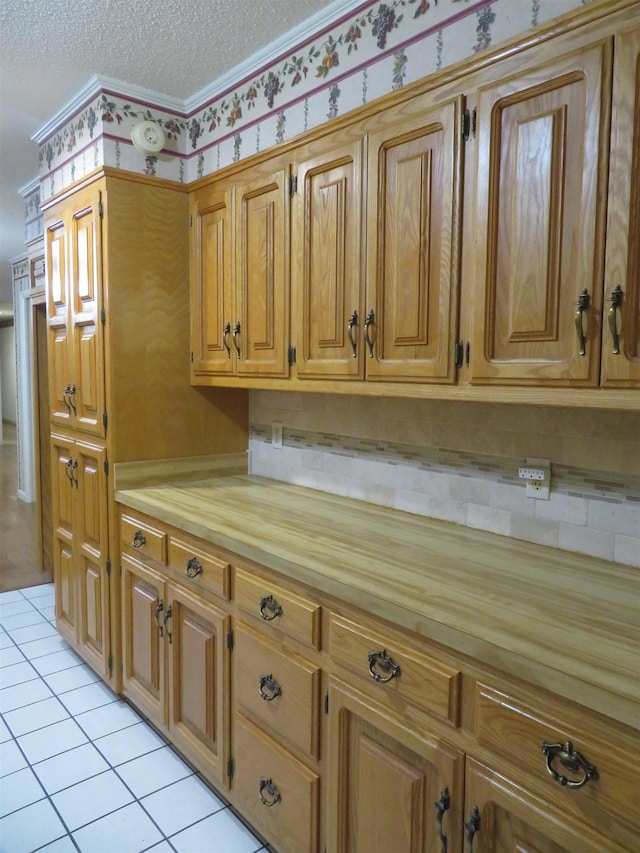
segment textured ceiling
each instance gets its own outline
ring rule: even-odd
[[[83,0],[0,0],[0,301],[10,299],[10,258],[21,252],[24,245],[24,222],[23,203],[16,191],[38,175],[38,151],[30,137],[53,116],[97,73],[185,101],[318,13],[341,3],[318,0]]]

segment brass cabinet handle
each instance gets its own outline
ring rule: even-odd
[[[273,677],[271,673],[267,675],[262,675],[259,680],[259,692],[262,699],[270,702],[282,694],[281,688],[277,681]]]
[[[78,478],[75,475],[75,471],[76,473],[78,466],[78,462],[76,458],[72,463],[70,470],[70,474],[72,483],[78,488],[79,484]]]
[[[76,409],[75,398],[76,392],[76,388],[75,384],[71,384],[68,388],[68,393],[71,401],[69,401],[75,415],[77,413]]]
[[[364,333],[365,341],[368,347],[369,351],[369,357],[372,358],[373,356],[373,351],[374,343],[371,337],[370,332],[370,327],[375,325],[375,315],[372,308],[368,313],[365,321],[364,328]]]
[[[66,406],[69,414],[71,410],[71,404],[70,400],[67,400],[67,397],[70,396],[71,390],[71,385],[67,384],[63,391],[62,397],[64,405]]]
[[[160,638],[163,636],[163,625],[160,620],[159,617],[162,612],[164,608],[163,600],[161,598],[156,606],[154,612],[156,625],[159,631]]]
[[[619,354],[619,336],[617,322],[617,308],[622,305],[623,293],[621,286],[617,285],[612,291],[608,300],[611,304],[607,314],[609,327],[612,339],[613,346],[612,351],[613,354]]]
[[[281,800],[281,796],[277,788],[273,783],[271,778],[262,777],[260,780],[259,789],[259,793],[261,801],[265,806],[270,807],[274,806]]]
[[[194,578],[203,572],[203,567],[196,557],[193,557],[188,560],[186,567],[186,575],[190,578]]]
[[[562,786],[575,789],[583,787],[591,780],[596,781],[599,777],[597,768],[589,763],[582,754],[575,750],[571,742],[551,744],[545,741],[542,745],[542,752],[546,757],[546,763],[547,769],[552,778]],[[553,768],[552,763],[556,757],[565,769],[576,773],[580,772],[582,776],[577,779],[570,779],[559,773]]]
[[[231,325],[229,321],[223,328],[223,335],[222,337],[223,345],[227,353],[227,356],[230,360],[231,356],[231,350],[229,342],[228,337],[231,332]]]
[[[480,814],[477,806],[474,806],[471,812],[469,820],[464,823],[465,834],[464,853],[472,853],[473,849],[473,840],[475,835],[480,829]]]
[[[442,825],[444,814],[450,807],[450,796],[447,786],[441,792],[440,799],[434,803],[436,811],[436,829],[441,845],[441,853],[447,853],[447,838],[443,831]]]
[[[147,541],[145,536],[141,529],[138,529],[134,534],[132,541],[132,547],[138,549],[144,545]]]
[[[387,653],[383,648],[382,650],[374,652],[368,653],[369,672],[372,678],[377,682],[385,684],[401,674],[400,666],[394,662],[392,658]]]
[[[260,605],[259,612],[262,619],[266,621],[271,621],[282,615],[283,611],[279,603],[274,599],[272,595],[264,596],[260,601]]]
[[[241,325],[239,321],[235,325],[233,332],[233,341],[238,357],[240,357],[241,353],[240,346],[238,341],[238,337],[240,334],[241,329]]]
[[[65,473],[70,482],[71,485],[73,485],[74,479],[72,472],[73,460],[74,459],[70,458],[65,464]]]
[[[353,333],[353,329],[358,326],[358,318],[357,311],[354,310],[349,320],[347,328],[347,332],[349,341],[352,347],[353,357],[356,358],[357,356],[357,341]]]
[[[172,644],[172,631],[170,631],[166,623],[172,619],[172,607],[170,606],[165,612],[163,622],[164,627],[166,631],[169,643]]]
[[[575,326],[579,343],[579,355],[584,356],[586,353],[586,341],[583,322],[583,315],[589,306],[589,295],[587,290],[585,287],[580,295],[576,304],[577,308],[575,315]]]

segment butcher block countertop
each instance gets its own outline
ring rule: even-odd
[[[640,570],[443,522],[252,475],[213,477],[205,481],[117,490],[116,500],[328,594],[506,672],[553,691],[640,730]]]

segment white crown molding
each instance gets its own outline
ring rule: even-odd
[[[150,103],[154,106],[172,113],[179,112],[184,112],[184,101],[169,96],[162,93],[109,77],[94,74],[87,83],[48,121],[31,136],[31,140],[40,145],[44,142],[60,128],[74,117],[82,106],[105,90],[114,91],[125,98]]]
[[[86,103],[106,89],[115,92],[126,99],[150,104],[167,112],[190,115],[221,94],[258,70],[272,63],[280,56],[311,39],[337,19],[363,5],[362,0],[335,0],[331,4],[279,38],[267,48],[255,54],[189,98],[183,100],[112,78],[95,74],[60,110],[31,136],[31,140],[41,145],[61,127],[68,123]]]
[[[40,188],[40,180],[39,175],[27,183],[22,186],[18,188],[18,194],[24,198],[26,198],[32,194]]]
[[[307,19],[302,24],[286,33],[268,47],[257,53],[187,99],[184,104],[185,112],[191,115],[220,95],[223,91],[232,88],[253,73],[275,61],[279,57],[316,36],[321,30],[330,25],[337,19],[363,5],[363,0],[335,0],[329,6]]]

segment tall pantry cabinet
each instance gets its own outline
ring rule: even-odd
[[[102,169],[44,204],[47,277],[47,307],[54,544],[54,568],[57,625],[62,635],[101,676],[119,690],[121,677],[120,604],[113,475],[114,463],[203,456],[247,450],[247,393],[239,390],[196,391],[189,386],[188,198],[183,186]]]

